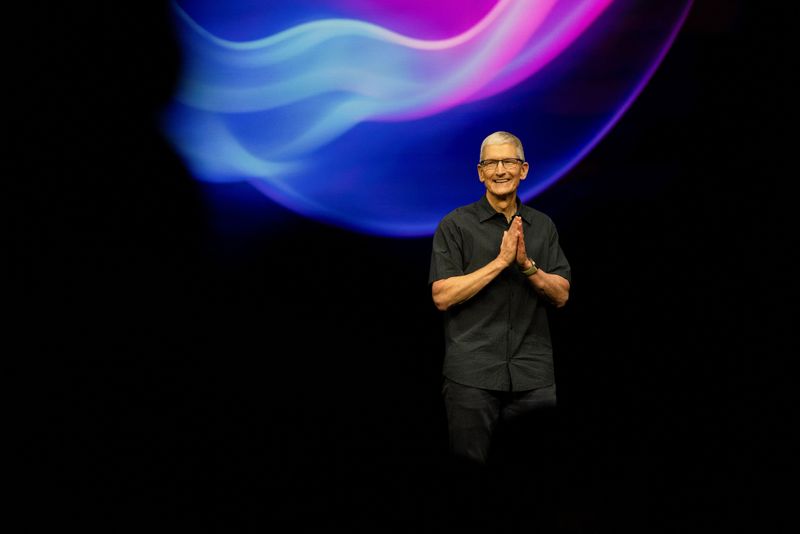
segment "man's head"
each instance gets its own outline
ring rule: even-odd
[[[485,138],[481,145],[480,158],[478,165],[479,180],[486,186],[487,194],[497,199],[506,198],[511,195],[515,195],[520,182],[526,178],[529,166],[525,161],[524,152],[521,141],[514,135],[508,132],[500,131],[491,134]]]

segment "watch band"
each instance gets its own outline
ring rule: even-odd
[[[528,276],[530,276],[534,274],[538,271],[538,268],[535,262],[530,258],[528,258],[531,262],[531,267],[525,270],[521,271],[523,275]]]

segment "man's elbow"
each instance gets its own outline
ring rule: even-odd
[[[564,307],[567,303],[569,299],[569,292],[567,291],[557,297],[554,301],[555,308],[559,309]]]
[[[444,288],[441,281],[433,282],[431,289],[432,295],[432,299],[435,306],[438,310],[443,312],[448,310],[452,304],[447,297],[447,293]]]
[[[449,309],[451,304],[445,299],[440,295],[434,294],[433,297],[433,302],[437,310],[443,312]]]

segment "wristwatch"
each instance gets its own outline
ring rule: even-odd
[[[538,268],[535,262],[529,257],[528,259],[531,261],[531,267],[525,270],[521,270],[522,274],[526,276],[530,276],[534,274],[538,271]]]

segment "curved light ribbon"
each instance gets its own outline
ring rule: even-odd
[[[314,107],[314,113],[294,113],[294,134],[283,135],[280,143],[257,153],[246,149],[227,133],[224,124],[205,117],[202,128],[211,128],[217,139],[227,139],[217,149],[192,138],[179,145],[185,151],[208,160],[209,168],[227,168],[246,177],[266,177],[287,168],[286,163],[323,146],[361,121],[411,120],[435,114],[463,103],[495,94],[535,73],[578,36],[598,16],[611,0],[591,0],[575,3],[569,19],[544,24],[557,0],[501,0],[480,22],[460,35],[444,40],[424,40],[411,38],[359,20],[331,19],[303,24],[263,39],[240,43],[215,37],[192,20],[180,6],[173,4],[180,21],[191,31],[183,33],[188,54],[183,80],[175,99],[197,111],[226,114],[263,112],[306,102]],[[528,50],[523,62],[514,62],[524,47]],[[275,132],[266,126],[262,136],[273,137]]]
[[[495,129],[489,108],[476,105],[490,98],[508,94],[566,53],[614,3],[610,0],[500,0],[468,30],[444,39],[417,39],[365,21],[348,18],[326,18],[300,24],[257,40],[236,41],[220,38],[197,22],[174,0],[172,5],[184,52],[183,74],[172,104],[165,112],[164,131],[197,177],[208,182],[248,182],[274,200],[304,214],[369,232],[409,235],[429,234],[448,205],[453,206],[469,197],[454,195],[440,177],[450,170],[441,162],[436,169],[439,204],[415,191],[433,182],[408,173],[400,162],[421,153],[430,161],[427,146],[449,129],[462,127],[466,116],[486,135]],[[563,132],[553,131],[553,113],[542,105],[535,109],[520,100],[520,108],[531,114],[531,122],[560,136],[560,146],[551,149],[553,161],[543,163],[546,175],[526,182],[526,187],[541,190],[570,159],[587,150],[598,130],[605,131],[631,100],[631,92],[621,108],[618,101],[588,117],[565,117]],[[549,96],[540,85],[528,98]],[[367,202],[381,196],[380,206]],[[391,153],[394,146],[404,154]]]

